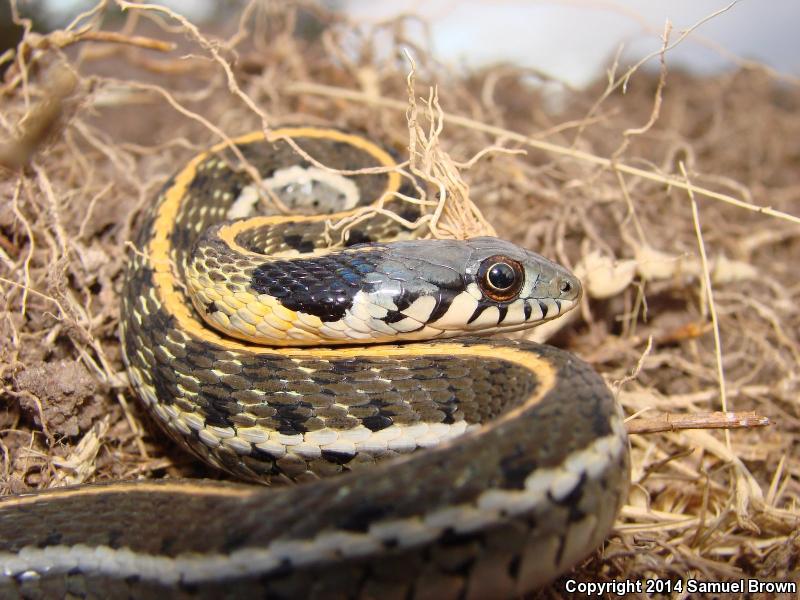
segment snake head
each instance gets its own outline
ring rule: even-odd
[[[466,240],[433,240],[394,242],[386,245],[374,270],[366,279],[368,285],[362,299],[390,309],[383,321],[398,332],[400,339],[422,339],[430,337],[450,337],[470,333],[488,333],[523,329],[557,317],[576,306],[582,294],[580,281],[565,268],[541,256],[506,241],[490,237],[479,237]]]
[[[201,257],[189,271],[188,284],[197,313],[213,326],[231,336],[272,345],[298,345],[387,342],[440,338],[518,330],[555,318],[575,306],[581,295],[580,281],[567,270],[548,259],[498,238],[480,237],[467,240],[411,240],[355,245],[343,250],[296,257],[277,258],[243,255],[248,263],[236,283],[225,274],[234,271],[242,260],[214,238],[207,240],[204,233],[194,252]]]

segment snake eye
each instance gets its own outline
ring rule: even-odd
[[[515,297],[519,292],[524,281],[524,272],[520,263],[505,256],[492,256],[483,261],[478,271],[478,282],[483,292],[491,299],[498,302],[507,301]]]

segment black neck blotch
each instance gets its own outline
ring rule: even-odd
[[[348,253],[342,252],[312,259],[299,259],[268,261],[254,269],[250,287],[257,293],[269,294],[279,300],[286,308],[319,317],[324,322],[334,322],[343,318],[347,310],[352,307],[355,295],[365,287],[364,277],[375,270],[373,253]]]

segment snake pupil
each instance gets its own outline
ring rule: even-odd
[[[515,272],[513,268],[506,263],[495,263],[489,270],[487,274],[487,279],[490,285],[499,291],[505,291],[513,285],[515,280]]]

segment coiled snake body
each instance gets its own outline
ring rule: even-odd
[[[381,214],[353,228],[344,247],[324,249],[326,211],[350,211],[382,197],[409,220],[416,216],[408,204],[391,204],[400,180],[394,173],[339,175],[302,161],[282,137],[290,137],[313,157],[344,172],[393,164],[389,154],[362,138],[328,129],[294,128],[236,139],[238,151],[259,170],[264,186],[291,207],[322,212],[316,215],[236,218],[250,212],[259,198],[248,174],[231,169],[232,150],[221,145],[195,158],[170,181],[139,229],[123,293],[123,347],[133,385],[164,430],[209,463],[252,481],[301,483],[274,489],[209,481],[155,481],[87,486],[8,498],[0,502],[0,596],[164,597],[375,598],[511,598],[554,578],[596,548],[607,535],[627,489],[629,452],[619,410],[599,376],[574,356],[551,347],[508,341],[450,337],[470,332],[512,331],[556,316],[576,304],[581,286],[567,271],[542,257],[491,237],[463,241],[417,240]]]

